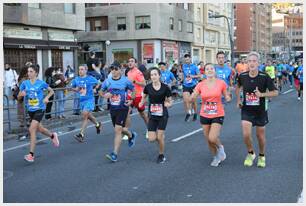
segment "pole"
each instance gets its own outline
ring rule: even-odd
[[[228,26],[229,36],[231,51],[231,64],[233,68],[234,66],[234,48],[233,41],[231,33],[230,25],[228,17],[224,16],[224,18],[226,18]]]

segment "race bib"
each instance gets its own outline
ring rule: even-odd
[[[81,87],[80,90],[80,96],[86,96],[87,90],[85,87]]]
[[[112,105],[116,106],[120,105],[121,97],[118,93],[117,95],[115,94],[113,95],[112,96],[110,100],[111,104]]]
[[[216,115],[218,111],[217,104],[216,102],[205,102],[204,107],[204,113],[210,115]]]
[[[255,93],[246,93],[246,105],[249,106],[259,106],[260,104],[259,97],[256,96]]]
[[[151,115],[156,116],[163,116],[163,104],[151,104],[150,107],[150,111]]]
[[[28,105],[32,107],[35,107],[39,105],[39,100],[36,98],[32,99],[29,99],[28,101]]]
[[[186,83],[192,83],[192,78],[190,77],[186,77]]]

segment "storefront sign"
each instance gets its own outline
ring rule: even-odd
[[[36,49],[36,46],[34,45],[18,45],[18,48],[23,49]]]
[[[148,64],[149,63],[154,63],[154,44],[143,44],[143,60],[146,60]]]
[[[75,41],[74,34],[71,32],[59,32],[61,31],[56,32],[52,31],[48,31],[49,39],[49,40],[58,41],[68,41],[73,42]]]
[[[13,28],[4,28],[4,37],[11,38],[18,38],[35,39],[42,39],[42,33],[41,31],[29,30],[22,30],[18,28],[19,29]]]
[[[59,46],[59,49],[62,50],[70,50],[71,49],[70,46]]]

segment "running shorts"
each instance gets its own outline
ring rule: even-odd
[[[241,111],[241,120],[247,121],[252,123],[252,126],[258,126],[263,127],[269,122],[268,118],[268,114],[267,111],[266,111],[262,113],[255,113],[257,114],[248,111],[242,110]]]
[[[158,130],[165,130],[167,125],[168,117],[160,117],[156,118],[149,118],[148,127],[148,131],[154,131],[154,132]]]
[[[208,118],[201,116],[200,117],[200,123],[203,125],[210,125],[214,123],[219,123],[217,124],[223,125],[224,117],[225,116],[213,118]]]
[[[29,111],[28,113],[30,117],[30,122],[33,120],[35,120],[39,122],[41,122],[42,119],[44,115],[44,112],[46,111],[42,110],[38,110],[31,112]]]
[[[121,110],[111,110],[110,113],[113,126],[115,127],[115,125],[119,125],[120,126],[125,127],[125,125],[128,113],[128,109],[123,109],[125,110],[119,109]]]

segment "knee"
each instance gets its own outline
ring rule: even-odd
[[[149,132],[148,137],[149,142],[153,142],[156,141],[157,137],[156,139],[156,134],[152,133],[154,132]]]
[[[214,136],[210,135],[209,134],[207,139],[210,144],[212,144],[216,142],[216,138]]]

